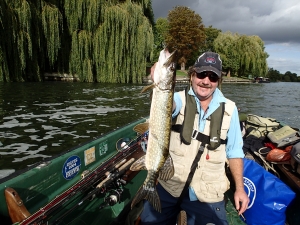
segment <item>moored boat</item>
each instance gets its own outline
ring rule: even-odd
[[[270,82],[269,78],[263,77],[255,77],[253,81],[253,83],[270,83]]]

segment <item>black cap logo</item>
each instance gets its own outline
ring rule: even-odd
[[[213,57],[207,57],[205,60],[206,63],[215,64],[216,62],[215,58]]]

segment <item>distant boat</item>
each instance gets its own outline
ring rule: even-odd
[[[253,83],[270,83],[270,82],[269,78],[263,77],[255,77],[253,81]]]

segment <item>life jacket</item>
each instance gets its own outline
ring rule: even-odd
[[[172,131],[179,132],[183,143],[189,146],[192,138],[196,139],[204,144],[207,144],[207,148],[210,150],[214,150],[218,148],[222,144],[227,144],[227,139],[224,140],[220,138],[222,122],[225,108],[225,104],[223,101],[220,105],[212,114],[209,119],[210,121],[210,135],[208,136],[201,133],[197,133],[192,129],[194,121],[195,114],[197,109],[196,108],[196,104],[194,96],[188,94],[189,88],[188,86],[185,91],[186,101],[185,111],[183,124],[178,124],[172,125]]]
[[[199,161],[197,167],[190,185],[193,189],[199,201],[206,202],[218,202],[223,200],[224,194],[229,188],[229,181],[225,173],[225,163],[227,159],[226,154],[225,147],[227,135],[230,124],[231,116],[235,107],[235,103],[227,99],[224,105],[224,112],[222,113],[222,107],[219,107],[219,112],[215,112],[215,116],[211,115],[210,120],[206,121],[203,133],[198,132],[199,120],[199,115],[196,110],[196,104],[193,100],[187,96],[187,90],[179,92],[182,102],[182,107],[179,113],[173,122],[175,128],[171,132],[169,152],[172,158],[175,170],[174,176],[170,180],[164,181],[159,179],[160,184],[174,197],[179,197],[182,191],[190,171],[191,166],[201,144],[205,144],[203,155],[209,155],[209,159],[202,156]],[[208,137],[216,137],[220,139],[220,144],[216,144]],[[220,120],[214,118],[217,114],[223,114],[222,119]],[[200,136],[201,141],[195,139]],[[180,130],[175,131],[176,127]],[[208,149],[209,145],[212,150]]]

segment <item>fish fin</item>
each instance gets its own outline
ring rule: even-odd
[[[137,160],[131,165],[130,170],[134,171],[147,170],[145,163],[145,155],[141,157]]]
[[[138,203],[142,200],[145,199],[149,201],[149,202],[156,211],[161,212],[161,205],[159,196],[156,189],[156,186],[154,186],[153,190],[148,190],[144,189],[144,184],[138,191],[135,196],[133,200],[132,199],[131,208],[132,208]]]
[[[169,155],[166,160],[164,164],[161,168],[159,172],[159,179],[166,181],[170,179],[174,176],[174,172],[175,172],[174,170],[173,161],[170,155]]]
[[[178,215],[177,224],[180,225],[187,225],[187,215],[185,211],[183,210],[181,210]]]
[[[142,91],[140,92],[143,93],[147,91],[152,90],[155,86],[154,82],[153,84],[143,87]]]
[[[149,191],[148,190],[148,194],[146,196],[146,200],[148,200],[152,206],[156,211],[161,213],[161,205],[159,196],[156,189],[156,185],[154,189],[155,190]]]
[[[146,198],[147,192],[143,187],[145,186],[142,185],[137,192],[131,203],[131,208],[132,208],[138,203],[142,200]]]
[[[149,122],[145,122],[143,123],[137,124],[133,129],[134,131],[140,134],[143,134],[148,131],[149,127]]]

